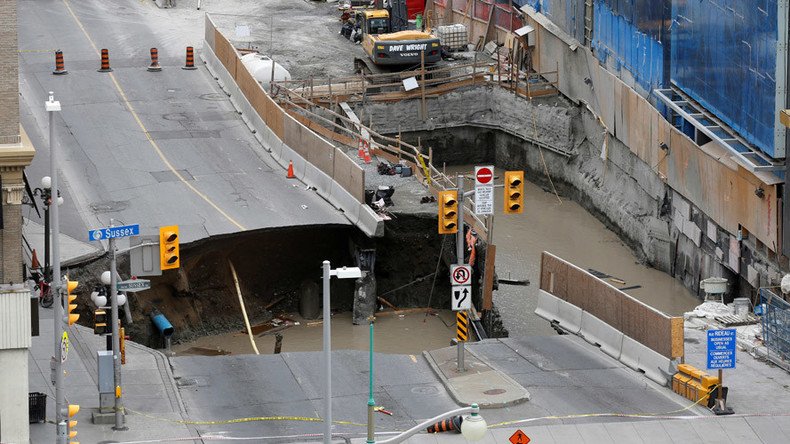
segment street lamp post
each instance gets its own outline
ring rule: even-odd
[[[362,276],[361,270],[357,267],[344,267],[332,270],[329,261],[325,260],[323,263],[323,346],[325,370],[325,394],[324,429],[324,444],[330,444],[331,440],[332,413],[331,402],[331,333],[330,292],[330,280],[331,276],[335,276],[339,279],[346,279],[351,278],[356,279]]]
[[[374,412],[375,408],[374,393],[374,355],[373,357],[374,349],[374,323],[371,319],[369,329],[369,390],[368,411],[367,443],[368,444],[375,444],[375,439]]]
[[[63,444],[67,442],[67,432],[68,408],[65,402],[65,391],[63,385],[63,357],[61,345],[63,338],[64,325],[62,296],[60,292],[63,286],[61,273],[59,249],[59,220],[58,205],[51,205],[52,255],[52,294],[55,299],[54,308],[54,352],[53,363],[56,405],[56,443]],[[54,124],[54,114],[61,111],[60,101],[54,101],[54,93],[50,92],[45,107],[48,115],[50,155],[51,183],[51,193],[58,196],[58,174],[57,170],[58,164]]]
[[[50,252],[50,216],[51,192],[51,187],[52,185],[50,176],[44,176],[41,180],[41,188],[38,187],[33,190],[33,194],[40,197],[44,205],[44,263],[43,278],[45,282],[50,283],[51,281]]]

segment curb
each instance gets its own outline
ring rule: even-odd
[[[445,377],[434,360],[429,351],[423,351],[422,353],[427,362],[433,371],[440,380],[450,395],[456,403],[460,406],[470,406],[470,404],[464,403],[461,401],[459,395],[454,388],[449,384],[449,380]]]
[[[506,374],[496,369],[482,359],[468,348],[465,350],[470,353],[477,359],[482,362],[501,377],[509,383],[517,387],[522,388],[527,395],[513,400],[501,402],[476,402],[481,409],[489,409],[511,407],[529,401],[531,395],[526,389]],[[423,351],[423,355],[430,367],[443,384],[453,400],[460,406],[468,406],[472,404],[462,401],[460,395],[438,367],[438,365],[429,351]]]

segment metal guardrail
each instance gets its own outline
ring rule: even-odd
[[[760,289],[761,304],[764,308],[762,319],[763,335],[764,343],[767,349],[768,359],[786,370],[790,371],[790,304],[780,296],[768,289]]]

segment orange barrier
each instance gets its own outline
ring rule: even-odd
[[[194,64],[194,48],[191,46],[187,46],[186,49],[186,57],[185,66],[181,69],[188,70],[195,70],[197,69]]]
[[[151,72],[158,72],[162,70],[162,69],[158,61],[158,49],[156,48],[151,48],[150,51],[151,63],[148,67],[147,70]]]
[[[101,66],[98,72],[112,72],[113,70],[110,66],[108,49],[102,49],[101,52]]]
[[[68,73],[65,69],[64,57],[62,51],[58,50],[55,53],[55,69],[52,74],[59,75],[66,74]]]

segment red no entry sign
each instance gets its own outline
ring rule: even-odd
[[[488,185],[492,184],[494,176],[493,170],[493,166],[479,166],[475,168],[475,174],[476,186],[484,185]]]

